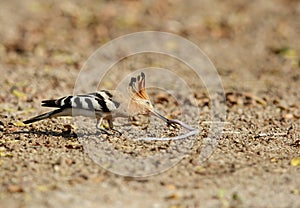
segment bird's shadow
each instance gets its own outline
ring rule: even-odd
[[[80,137],[93,136],[100,136],[104,133],[100,131],[92,132],[78,132],[76,133],[72,131],[68,130],[64,131],[60,131],[46,130],[45,131],[39,130],[19,130],[21,131],[8,132],[4,132],[4,135],[17,135],[26,134],[41,135],[58,137],[62,137],[66,139],[71,139]]]
[[[64,131],[60,132],[56,131],[50,131],[32,130],[28,131],[20,130],[22,131],[8,132],[3,133],[6,135],[15,135],[26,134],[43,135],[47,136],[62,137],[66,139],[77,138],[78,138],[78,135],[76,133],[68,131]]]

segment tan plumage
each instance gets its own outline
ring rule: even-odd
[[[129,90],[131,98],[130,104],[129,107],[129,111],[130,115],[140,114],[148,116],[153,115],[161,119],[165,122],[169,124],[170,120],[161,115],[157,112],[155,110],[148,95],[146,91],[145,84],[145,75],[142,71],[141,74],[136,77],[132,77],[130,82],[129,85]]]

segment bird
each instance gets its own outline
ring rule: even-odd
[[[106,90],[102,90],[86,94],[72,95],[67,96],[56,99],[44,100],[42,101],[41,106],[46,107],[52,107],[57,109],[51,111],[34,117],[22,122],[25,124],[30,124],[45,119],[66,116],[80,116],[96,118],[96,128],[107,134],[112,134],[106,129],[116,132],[121,133],[115,129],[114,130],[113,119],[119,117],[126,117],[132,121],[135,115],[144,115],[148,116],[153,115],[160,119],[169,125],[172,124],[171,120],[158,113],[154,108],[146,91],[145,84],[146,77],[144,72],[141,72],[138,76],[132,77],[129,83],[128,88],[129,95],[126,99],[122,96],[118,95],[118,93],[114,94],[110,91]],[[104,120],[106,120],[109,126],[106,128],[101,127]],[[126,102],[125,100],[130,100]]]

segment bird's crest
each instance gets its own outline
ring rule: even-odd
[[[144,99],[150,101],[150,99],[146,91],[145,86],[145,75],[142,71],[141,74],[136,77],[132,77],[130,82],[129,85],[129,91],[133,100],[136,99]]]
[[[142,114],[146,114],[149,112],[150,108],[153,108],[149,97],[146,91],[145,84],[145,75],[142,71],[141,74],[136,77],[132,77],[130,82],[129,85],[129,89],[130,97],[131,97],[129,109],[132,114],[137,114],[141,113]],[[147,101],[147,105],[146,103]]]

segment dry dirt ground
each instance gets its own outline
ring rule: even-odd
[[[1,66],[0,89],[0,207],[202,207],[300,207],[300,167],[299,163],[300,151],[300,93],[299,89],[300,75],[299,65],[300,43],[300,2],[296,0],[248,1],[193,0],[189,1],[104,1],[100,0],[72,1],[20,1],[0,1],[0,62]],[[96,164],[85,151],[78,135],[78,130],[73,128],[71,119],[63,118],[46,120],[29,126],[22,126],[17,122],[46,111],[40,107],[40,100],[60,97],[72,93],[77,76],[88,57],[98,48],[112,39],[131,33],[145,30],[164,31],[177,34],[197,44],[210,58],[215,65],[221,77],[226,95],[226,123],[218,145],[212,156],[204,163],[198,164],[199,154],[209,127],[208,122],[211,109],[210,98],[203,87],[190,94],[186,94],[186,105],[200,108],[200,116],[189,118],[194,124],[198,122],[201,131],[191,150],[178,164],[159,174],[141,178],[119,176]],[[171,143],[136,143],[125,137],[111,137],[98,141],[112,144],[117,149],[125,148],[128,155],[146,155],[167,149]],[[164,114],[176,117],[176,105],[166,96],[153,93],[151,97]],[[196,106],[187,101],[192,97],[197,101]],[[159,120],[153,120],[153,125],[159,125]],[[124,164],[114,164],[117,168]],[[169,129],[161,128],[168,133]]]

